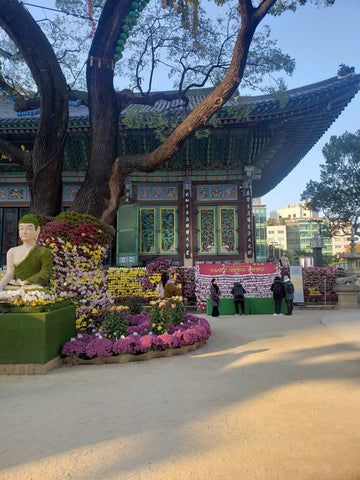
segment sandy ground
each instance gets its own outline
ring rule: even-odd
[[[213,318],[202,315],[211,322],[213,333],[205,346],[186,355],[118,365],[62,367],[44,376],[0,376],[1,441],[0,454],[0,480],[233,480],[311,480],[360,480],[360,312],[295,311],[292,317],[267,315]]]

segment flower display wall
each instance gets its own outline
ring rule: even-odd
[[[81,215],[74,212],[63,212],[44,226],[38,240],[39,244],[52,250],[54,266],[54,273],[51,283],[51,292],[61,297],[71,298],[76,307],[76,328],[81,331],[89,331],[104,319],[104,310],[112,301],[108,293],[107,282],[107,272],[103,267],[103,263],[107,249],[114,232],[111,226],[103,224],[96,219],[87,215]]]
[[[337,300],[337,294],[333,291],[336,284],[336,279],[345,275],[345,271],[341,268],[335,267],[306,267],[303,271],[304,300],[307,302],[310,301],[319,301],[323,302],[326,297],[326,301],[332,301]]]
[[[130,268],[120,267],[110,267],[108,270],[108,287],[109,295],[114,299],[123,296],[134,295],[139,296],[143,294],[142,289],[142,279],[145,273],[146,269],[141,267],[134,267]]]
[[[276,275],[281,275],[281,271],[278,265],[273,264],[273,267],[269,273],[260,273],[256,272],[257,264],[240,264],[248,267],[244,269],[250,273],[238,274],[232,274],[220,273],[226,271],[223,264],[215,264],[216,269],[212,273],[210,267],[208,275],[200,272],[200,265],[195,266],[196,297],[198,309],[202,310],[206,309],[206,300],[210,295],[210,286],[212,278],[216,278],[222,297],[232,298],[231,290],[236,282],[241,282],[246,291],[246,296],[251,297],[269,297],[273,295],[270,289]],[[234,263],[234,268],[237,266]]]
[[[134,267],[130,268],[120,267],[110,267],[108,270],[108,291],[111,298],[115,299],[126,296],[140,296],[148,299],[157,298],[158,294],[155,290],[156,285],[162,276],[158,273],[147,277],[147,283],[152,286],[145,289],[143,285],[144,277],[148,271],[143,267]]]
[[[114,299],[125,296],[142,296],[146,299],[150,300],[159,297],[155,287],[161,278],[161,273],[173,271],[177,273],[178,277],[178,281],[182,286],[182,296],[185,298],[195,298],[195,267],[172,267],[170,262],[167,259],[157,258],[146,267],[133,267],[129,268],[123,267],[110,267],[108,270],[108,289],[110,297]]]

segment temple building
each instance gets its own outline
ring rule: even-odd
[[[301,160],[336,119],[360,88],[360,76],[352,73],[344,77],[337,77],[285,92],[281,95],[244,97],[235,96],[222,107],[211,124],[188,140],[177,156],[153,173],[134,173],[126,180],[126,194],[119,209],[115,226],[117,233],[112,252],[112,265],[142,266],[158,256],[164,256],[175,265],[193,265],[198,262],[214,263],[257,262],[255,239],[255,230],[252,208],[252,197],[262,197],[280,183]],[[63,208],[69,208],[84,178],[89,151],[91,134],[87,107],[80,102],[69,104],[70,118],[66,141],[63,181]],[[0,162],[0,246],[3,263],[5,252],[17,242],[17,221],[30,206],[29,191],[22,168],[9,163],[3,155]],[[161,143],[147,119],[159,115],[167,116],[171,124],[171,115],[184,113],[184,107],[180,100],[170,102],[158,101],[154,107],[131,105],[127,110],[141,120],[141,127],[130,127],[119,120],[118,155],[140,154],[154,150]],[[34,140],[39,116],[38,111],[15,113],[11,99],[0,93],[0,137],[31,151]],[[199,89],[189,93],[188,111],[194,108],[205,99],[210,89]]]

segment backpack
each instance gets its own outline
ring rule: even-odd
[[[293,294],[294,292],[294,287],[292,283],[290,283],[287,288],[287,292],[290,294]]]
[[[242,298],[244,295],[244,288],[240,285],[235,285],[234,288],[233,292],[234,296],[235,299]]]
[[[283,297],[283,287],[281,283],[277,282],[276,281],[273,285],[273,290],[274,296],[279,297]]]

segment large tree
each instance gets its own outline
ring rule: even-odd
[[[301,197],[311,209],[318,210],[322,210],[332,223],[335,231],[342,227],[349,233],[348,225],[351,225],[351,233],[354,234],[358,232],[360,227],[360,129],[355,133],[346,132],[340,136],[332,136],[327,144],[323,147],[322,152],[326,162],[320,166],[320,181],[309,181]]]
[[[47,39],[28,11],[16,1],[0,2],[0,25],[8,34],[20,50],[28,65],[39,90],[39,94],[41,113],[36,137],[33,152],[25,152],[8,143],[3,141],[0,150],[12,161],[20,163],[24,166],[30,187],[33,211],[50,215],[55,215],[60,212],[62,195],[61,175],[63,163],[65,139],[68,122],[68,94],[66,81],[52,48]],[[18,92],[14,89],[8,93],[21,102],[21,98]],[[0,80],[0,86],[7,91],[9,86]],[[18,110],[22,107],[18,105]]]
[[[33,151],[24,160],[24,154],[5,142],[0,142],[0,150],[13,160],[23,163],[27,170],[31,188],[32,210],[38,213],[52,215],[59,209],[61,189],[61,170],[67,119],[67,98],[82,98],[89,108],[91,128],[91,153],[85,180],[73,204],[73,209],[79,212],[91,214],[110,224],[113,220],[119,204],[125,178],[134,170],[151,171],[176,155],[189,137],[208,123],[211,118],[236,91],[244,75],[250,47],[258,25],[270,11],[278,15],[287,9],[296,10],[297,5],[305,5],[307,1],[317,4],[331,5],[336,0],[265,0],[259,1],[237,0],[237,6],[241,18],[231,58],[225,74],[208,97],[179,124],[156,150],[145,155],[117,158],[117,137],[119,114],[131,103],[153,103],[159,96],[134,97],[130,90],[116,92],[114,85],[114,71],[113,66],[120,36],[124,26],[131,24],[131,12],[141,12],[149,0],[144,0],[138,4],[132,0],[106,0],[103,4],[94,37],[87,56],[86,67],[87,95],[66,90],[66,82],[49,42],[31,16],[17,0],[0,0],[0,25],[14,42],[28,65],[38,88],[41,108],[39,126]],[[186,7],[198,8],[198,0],[185,1]],[[20,103],[16,108],[21,109]]]

